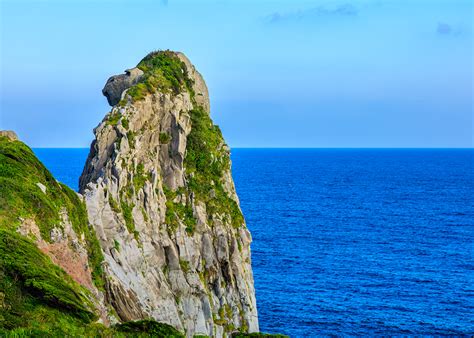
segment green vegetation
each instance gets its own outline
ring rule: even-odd
[[[133,102],[143,100],[147,94],[154,93],[158,90],[165,93],[170,92],[177,94],[186,89],[193,97],[192,82],[188,76],[186,66],[178,57],[175,52],[168,51],[157,51],[149,53],[145,58],[141,60],[137,67],[142,70],[144,74],[140,82],[128,89],[127,93]],[[121,106],[127,104],[120,102]]]
[[[52,308],[59,309],[87,322],[96,319],[92,306],[85,296],[86,290],[82,288],[76,283],[61,269],[52,263],[50,259],[41,252],[33,242],[12,231],[0,229],[0,276],[0,288],[4,296],[4,306],[0,307],[0,313],[3,320],[0,325],[5,326],[19,326],[23,320],[22,315],[34,315],[35,307],[38,301]]]
[[[88,255],[88,259],[91,270],[92,278],[96,287],[102,290],[104,285],[102,263],[104,259],[98,239],[92,226],[89,225],[86,207],[83,201],[79,199],[78,195],[64,184],[60,184],[64,193],[68,196],[69,201],[71,204],[67,203],[68,214],[74,230],[78,234],[84,234],[86,240]]]
[[[123,195],[120,201],[120,207],[110,194],[108,199],[111,209],[116,213],[122,213],[125,223],[126,228],[128,229],[129,233],[133,234],[137,242],[139,234],[135,228],[135,224],[132,213],[135,204],[129,204]],[[133,192],[131,187],[127,191],[125,195],[130,198]],[[143,207],[142,210],[143,213]]]
[[[127,92],[134,101],[143,99],[147,94],[157,91],[178,93],[187,90],[192,98],[195,107],[189,112],[191,120],[192,128],[187,140],[187,147],[184,164],[189,185],[185,192],[186,198],[186,203],[176,203],[173,196],[166,192],[167,198],[166,222],[170,233],[175,232],[179,225],[179,220],[182,220],[186,227],[186,232],[190,235],[194,234],[196,223],[189,198],[192,191],[197,199],[204,202],[210,216],[209,222],[213,222],[212,215],[219,214],[233,226],[237,228],[244,224],[244,218],[237,203],[226,192],[222,184],[223,175],[230,167],[230,157],[219,127],[214,125],[208,113],[194,102],[193,82],[189,77],[184,63],[179,59],[175,53],[168,51],[151,52],[137,65],[145,73],[140,83],[130,88]],[[146,178],[138,169],[133,182],[135,190],[144,184]],[[165,144],[171,142],[171,135],[161,132],[159,136],[160,143]],[[131,148],[133,147],[135,135],[130,132],[126,134]]]
[[[117,125],[119,120],[120,120],[121,116],[122,115],[117,112],[113,112],[115,113],[109,115],[106,121],[106,124],[114,126]]]
[[[189,262],[181,259],[180,258],[179,263],[181,268],[186,274],[190,269]]]
[[[161,132],[159,135],[159,140],[161,144],[168,144],[171,140],[171,136],[167,133]]]
[[[179,225],[179,220],[182,220],[186,227],[186,232],[190,235],[194,234],[196,223],[189,198],[192,192],[197,200],[204,202],[209,216],[208,220],[212,225],[213,217],[217,214],[234,227],[238,228],[244,224],[244,218],[236,201],[232,199],[224,189],[222,181],[224,173],[230,169],[230,157],[219,127],[213,124],[209,113],[194,102],[193,81],[189,78],[186,66],[179,58],[176,53],[169,51],[156,51],[149,54],[136,66],[144,72],[141,82],[128,89],[127,94],[135,101],[141,100],[149,93],[153,93],[158,90],[162,92],[170,92],[177,94],[183,91],[188,91],[194,103],[194,108],[189,112],[192,128],[187,140],[187,147],[184,164],[188,181],[188,187],[186,193],[186,203],[177,203],[167,196],[166,223],[170,232],[175,232]],[[136,192],[142,187],[148,178],[138,167],[132,183]],[[171,134],[161,132],[159,136],[160,144],[168,144],[171,140]],[[127,131],[129,146],[133,149],[136,135],[133,131]],[[117,123],[119,118],[114,115],[109,118],[111,124]],[[128,130],[128,120],[122,118],[122,125]]]
[[[170,92],[176,94],[185,91],[189,93],[194,103],[194,108],[189,113],[191,120],[192,128],[187,140],[187,148],[184,163],[189,184],[186,194],[187,200],[192,191],[195,195],[196,199],[204,202],[210,216],[209,221],[212,225],[214,215],[218,214],[234,227],[238,228],[244,224],[244,218],[236,201],[229,197],[222,184],[223,173],[230,169],[230,158],[219,127],[214,125],[208,113],[194,102],[193,81],[189,78],[186,66],[179,58],[176,53],[169,51],[156,51],[149,54],[136,66],[145,73],[140,82],[128,89],[127,93],[133,101],[143,100],[148,93],[154,93],[158,90],[162,92]],[[179,219],[185,223],[187,234],[194,235],[196,221],[193,215],[190,200],[185,203],[176,203],[171,199],[167,197],[166,223],[170,232],[174,232],[179,225]],[[138,167],[132,183],[136,192],[142,187],[148,178]],[[161,144],[168,144],[171,140],[171,135],[167,133],[160,133],[159,140]],[[129,146],[133,149],[136,135],[133,131],[127,131]],[[128,130],[128,120],[122,118],[122,125]],[[119,118],[111,118],[111,123],[117,123]],[[127,228],[132,222],[127,222]]]
[[[146,84],[144,83],[139,83],[135,85],[128,89],[127,94],[131,97],[134,102],[138,101],[143,100],[149,91]]]
[[[127,137],[129,145],[129,146],[132,150],[134,147],[134,143],[136,134],[135,132],[130,130],[130,131],[127,132]]]
[[[120,251],[120,246],[119,242],[115,239],[114,240],[114,247],[119,253]]]
[[[93,228],[89,225],[85,206],[76,193],[63,184],[58,183],[50,173],[36,157],[29,147],[19,141],[10,141],[4,137],[0,137],[0,228],[15,231],[20,224],[22,219],[33,219],[38,226],[42,237],[45,241],[50,242],[50,234],[52,229],[56,227],[61,228],[61,221],[60,214],[61,210],[66,210],[74,230],[79,236],[83,234],[86,241],[93,279],[97,287],[103,288],[102,266],[103,256]],[[43,193],[36,183],[42,183],[46,188],[46,193]]]
[[[132,212],[134,205],[129,205],[126,201],[122,200],[121,203],[121,208],[124,219],[126,224],[125,224],[129,232],[129,233],[134,234],[135,239],[138,241],[138,233],[135,229],[135,225],[133,217]]]
[[[224,172],[230,169],[230,159],[219,127],[214,125],[208,113],[206,113],[202,107],[198,107],[189,112],[191,118],[192,128],[187,140],[187,149],[184,163],[189,181],[189,187],[196,195],[198,199],[204,201],[209,215],[217,213],[225,215],[233,226],[237,228],[243,225],[244,219],[242,214],[238,205],[224,190],[222,183],[222,179]]]
[[[180,338],[184,338],[185,336],[170,325],[162,323],[159,323],[153,320],[141,320],[135,321],[128,322],[115,326],[116,331],[134,336],[146,333],[148,337],[159,337]]]
[[[32,240],[23,237],[16,232],[18,226],[26,219],[34,220],[38,226],[43,239],[49,243],[51,230],[62,226],[61,211],[66,210],[75,232],[85,239],[94,283],[98,288],[103,289],[104,282],[102,268],[103,257],[99,242],[93,229],[89,224],[84,204],[77,194],[62,184],[58,183],[27,146],[20,142],[0,137],[0,336],[73,336],[106,337],[185,337],[182,333],[168,325],[149,320],[124,323],[110,328],[93,322],[99,318],[90,299],[91,293],[76,282],[37,248]],[[189,92],[195,107],[189,112],[192,128],[187,141],[187,149],[184,162],[188,187],[173,191],[163,186],[166,197],[166,221],[169,231],[175,231],[182,221],[189,236],[194,234],[197,222],[193,214],[192,200],[204,202],[212,225],[212,216],[218,214],[235,227],[243,226],[244,220],[238,205],[226,192],[223,186],[224,173],[230,169],[229,154],[218,126],[214,125],[208,113],[194,102],[193,84],[188,76],[185,64],[172,51],[150,53],[137,66],[145,72],[142,81],[128,90],[128,94],[132,101],[142,100],[148,94],[159,90],[166,93]],[[131,181],[117,202],[110,194],[108,200],[113,212],[122,213],[128,231],[138,238],[132,213],[134,207],[131,197],[140,190],[151,177],[139,163]],[[129,120],[116,111],[106,118],[107,125],[115,126],[120,123],[127,132],[128,143],[131,148],[135,146],[136,133],[130,129]],[[233,310],[225,304],[213,315],[215,323],[223,326],[228,333],[235,331],[232,321]],[[249,334],[233,334],[234,337],[286,337],[281,335]],[[172,136],[167,133],[159,133],[160,144],[169,144]],[[190,262],[179,259],[181,270],[186,273],[190,271]],[[208,273],[205,269],[199,276],[207,286]],[[120,243],[114,239],[113,247],[120,252]],[[244,320],[240,331],[249,331]],[[46,194],[36,184],[42,183],[46,188]],[[144,219],[147,220],[146,211],[141,207]],[[119,102],[123,107],[127,103],[126,99]],[[163,266],[163,273],[168,274],[167,266]]]
[[[185,230],[189,235],[193,235],[194,233],[197,222],[194,216],[192,207],[189,200],[188,196],[186,194],[186,204],[174,202],[174,200],[178,194],[182,194],[185,193],[183,187],[176,192],[171,191],[170,189],[165,186],[163,188],[167,199],[166,204],[166,208],[165,221],[168,226],[169,233],[175,232],[179,225],[179,219],[183,222],[186,227]]]
[[[103,284],[101,263],[103,258],[99,243],[92,228],[88,223],[85,206],[76,193],[64,185],[58,183],[36,157],[29,147],[18,141],[11,141],[4,137],[0,137],[0,337],[36,336],[53,337],[74,336],[103,337],[184,337],[181,333],[168,325],[149,320],[125,323],[110,328],[92,322],[98,319],[94,306],[89,299],[91,293],[76,282],[47,256],[37,248],[33,241],[20,235],[15,231],[23,219],[33,219],[38,226],[42,237],[45,241],[50,241],[50,231],[55,227],[61,227],[60,210],[66,210],[74,230],[79,236],[83,235],[86,241],[94,282],[100,288]],[[129,227],[132,223],[131,212],[132,208],[123,202],[122,209]],[[112,209],[121,211],[116,201],[109,194],[109,202]],[[47,188],[44,194],[35,183],[42,183]],[[114,240],[114,247],[119,250],[119,243]]]
[[[124,129],[128,130],[129,128],[129,122],[127,118],[123,117],[121,123]]]
[[[113,199],[112,195],[109,195],[109,204],[112,210],[116,213],[120,213],[121,211],[120,207],[119,206],[115,200]]]
[[[145,174],[144,170],[144,166],[142,162],[137,165],[137,168],[133,178],[133,184],[135,191],[135,193],[139,193],[137,192],[144,187],[146,181],[150,180],[151,178],[151,173]]]

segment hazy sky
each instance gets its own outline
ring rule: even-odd
[[[212,115],[231,147],[473,147],[473,2],[452,0],[368,1],[225,1],[42,1],[0,0],[1,78],[0,129],[14,129],[32,147],[89,147],[93,130],[110,108],[100,92],[108,77],[134,66],[152,49],[169,49],[183,51],[203,75],[210,90]]]

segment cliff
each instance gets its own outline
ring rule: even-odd
[[[103,294],[104,276],[102,269],[103,255],[94,230],[87,220],[87,213],[81,196],[57,181],[25,144],[19,141],[14,133],[0,131],[0,336],[103,336],[126,337],[132,332],[137,336],[149,336],[159,331],[165,336],[182,336],[179,332],[170,326],[152,321],[131,322],[110,327],[115,322],[113,308],[106,304]]]
[[[186,337],[199,336],[246,336],[245,333],[259,331],[250,256],[251,237],[245,225],[232,179],[229,150],[218,127],[211,120],[207,87],[200,74],[183,54],[166,51],[150,53],[137,66],[109,79],[102,92],[113,107],[94,131],[95,136],[80,182],[81,195],[59,183],[13,131],[0,131],[0,335],[107,336],[121,337],[128,336]]]
[[[235,331],[248,332],[258,331],[258,323],[250,254],[251,237],[245,225],[232,179],[229,152],[218,127],[212,123],[207,87],[202,77],[183,54],[167,51],[150,53],[136,67],[109,79],[103,91],[113,108],[94,130],[95,136],[80,182],[80,191],[84,196],[89,220],[97,234],[104,257],[103,269],[104,277],[105,303],[112,307],[121,321],[150,318],[169,324],[190,336],[197,334],[221,337]]]

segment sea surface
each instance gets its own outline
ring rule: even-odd
[[[233,175],[247,224],[253,235],[252,258],[261,331],[285,333],[293,337],[309,337],[325,335],[474,335],[474,150],[432,149],[232,149]],[[89,149],[33,149],[38,156],[60,181],[75,189]]]

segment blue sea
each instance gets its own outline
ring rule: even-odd
[[[474,150],[442,149],[232,149],[233,175],[243,211],[253,236],[252,253],[254,274],[261,331],[283,333],[295,337],[308,337],[325,335],[474,335]],[[89,149],[34,149],[38,156],[59,180],[75,189]]]

